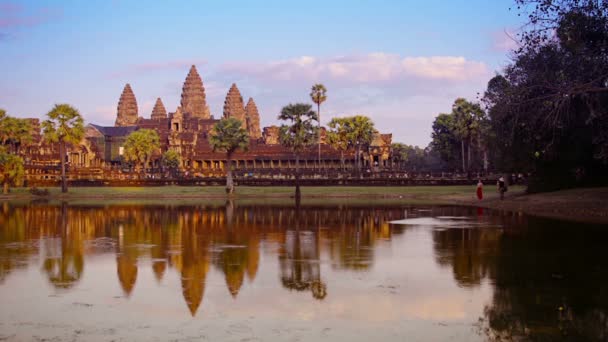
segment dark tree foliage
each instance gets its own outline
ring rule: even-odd
[[[608,161],[608,1],[576,0],[516,0],[519,10],[528,16],[528,24],[519,35],[520,47],[514,52],[512,64],[489,82],[484,98],[491,119],[492,129],[495,136],[494,149],[503,170],[532,171],[529,192],[545,191],[576,186],[596,185],[605,184]]]

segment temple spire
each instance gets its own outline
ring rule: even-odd
[[[233,83],[227,94],[224,105],[223,114],[224,118],[235,118],[242,122],[242,127],[246,129],[246,124],[245,111],[243,99],[237,86]]]
[[[259,112],[255,103],[253,99],[250,97],[245,108],[246,125],[251,139],[257,139],[262,137],[260,126],[260,117]]]
[[[194,117],[208,119],[211,117],[209,109],[207,105],[205,91],[202,80],[197,71],[196,67],[192,65],[183,85],[181,99],[181,106],[184,113],[188,113]]]
[[[152,119],[154,120],[159,119],[166,119],[167,117],[167,112],[161,99],[157,98],[156,102],[152,111],[151,118]]]
[[[124,88],[122,93],[120,97],[117,109],[117,116],[115,124],[117,126],[131,126],[136,124],[138,119],[138,111],[137,102],[134,94],[131,88],[130,84],[127,83]]]

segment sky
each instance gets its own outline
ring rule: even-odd
[[[69,103],[80,111],[87,123],[114,125],[118,100],[125,84],[130,83],[137,99],[140,116],[149,118],[156,98],[160,97],[168,111],[173,112],[179,105],[182,85],[191,65],[196,65],[205,85],[208,105],[215,118],[221,117],[225,97],[232,83],[236,83],[246,103],[251,96],[259,107],[262,126],[281,124],[276,118],[283,106],[298,102],[312,103],[309,96],[311,85],[322,82],[328,89],[327,100],[321,106],[321,122],[325,125],[331,118],[361,114],[371,117],[380,133],[393,133],[393,141],[424,147],[431,141],[432,122],[437,114],[451,111],[451,105],[458,96],[476,101],[492,76],[509,64],[510,50],[517,46],[512,37],[522,25],[512,0],[424,1],[389,0],[309,1],[66,1],[0,1],[0,106],[11,116],[41,118],[57,103]]]

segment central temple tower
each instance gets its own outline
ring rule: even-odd
[[[196,67],[192,65],[184,83],[182,90],[181,101],[181,108],[184,113],[189,113],[191,116],[204,119],[210,119],[211,117],[210,111],[206,101],[205,91],[202,80],[197,71]]]

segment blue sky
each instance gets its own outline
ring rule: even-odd
[[[246,102],[251,95],[257,103],[264,126],[278,123],[276,117],[282,106],[294,102],[310,102],[308,95],[311,84],[322,82],[328,87],[328,99],[321,109],[323,123],[336,116],[363,114],[371,117],[380,131],[393,133],[393,141],[426,146],[430,140],[431,124],[437,113],[449,111],[452,102],[459,96],[475,100],[476,92],[483,92],[488,79],[508,63],[508,52],[515,44],[505,32],[516,32],[522,21],[511,8],[512,0],[470,1],[256,1],[11,1],[0,1],[0,106],[13,116],[42,118],[55,103],[70,103],[80,110],[88,123],[111,125],[115,120],[117,102],[125,83],[130,83],[137,98],[140,116],[149,117],[155,98],[161,97],[167,109],[173,112],[178,105],[181,87],[190,65],[195,64],[203,79],[211,112],[216,118],[221,116],[223,100],[232,82],[237,83]]]

